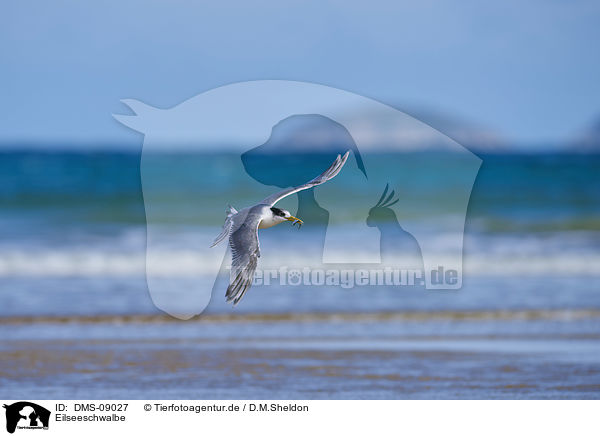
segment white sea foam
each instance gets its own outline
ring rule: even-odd
[[[40,250],[34,253],[29,251],[0,251],[0,277],[26,276],[49,276],[53,277],[90,276],[131,276],[144,275],[146,270],[146,260],[144,251],[123,254],[90,250]],[[488,275],[587,275],[600,276],[600,253],[556,253],[529,255],[505,255],[493,253],[465,254],[463,260],[463,274],[483,276]],[[212,269],[203,267],[210,259],[190,250],[173,251],[162,252],[161,261],[148,265],[148,271],[160,276],[204,276],[212,273]],[[336,268],[335,264],[320,264],[309,258],[295,255],[261,260],[261,269],[277,268],[284,266],[290,268],[315,267]],[[388,264],[405,265],[410,261],[404,257],[398,257]],[[377,264],[369,264],[369,268],[377,268]]]
[[[215,229],[165,227],[161,243],[154,251],[159,261],[146,265],[146,241],[144,229],[138,226],[94,236],[77,234],[58,239],[22,239],[4,240],[0,245],[0,277],[110,277],[143,276],[147,270],[158,276],[206,277],[212,274],[213,253],[196,249],[207,234],[214,237]],[[584,275],[600,276],[600,234],[596,232],[571,232],[530,234],[470,232],[466,234],[464,240],[463,274],[480,276],[493,275],[549,275],[553,276]],[[264,269],[286,267],[336,268],[335,264],[322,264],[315,248],[317,234],[303,228],[302,237],[282,241],[283,232],[264,232],[261,236],[262,255],[258,267]],[[430,235],[442,261],[452,256],[447,234],[442,230]],[[394,253],[389,263],[397,268],[415,264],[400,253]],[[346,246],[332,247],[338,251],[357,250],[358,245],[349,237]],[[306,247],[296,246],[279,249],[281,244],[306,244]],[[377,264],[369,264],[368,269],[377,268]]]

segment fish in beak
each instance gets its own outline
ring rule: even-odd
[[[289,217],[285,219],[292,222],[292,226],[298,223],[299,229],[303,223],[304,222],[300,219],[296,217],[292,216]]]

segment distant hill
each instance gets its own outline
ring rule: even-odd
[[[573,151],[577,151],[586,153],[591,152],[600,152],[600,117],[599,117],[588,125],[587,129],[586,129],[579,135],[572,142],[568,148]]]
[[[469,149],[473,151],[486,151],[497,152],[508,151],[512,148],[508,145],[508,141],[497,132],[485,126],[445,113],[420,108],[422,109],[408,110],[410,115],[430,126]]]
[[[443,136],[449,137],[461,145],[474,152],[501,152],[510,150],[507,143],[499,134],[490,129],[438,112],[420,109],[406,113],[411,117],[401,121],[386,111],[367,113],[363,110],[347,110],[343,117],[344,124],[351,123],[360,133],[363,138],[368,138],[369,149],[380,151],[414,151],[443,148],[449,146]],[[293,122],[287,121],[275,127],[273,131],[273,138],[280,137],[281,146],[268,148],[272,150],[299,150],[322,149],[324,143],[334,148],[349,141],[339,129],[332,129],[330,123],[319,121],[308,116],[304,116]],[[361,144],[361,150],[365,151],[365,144]]]

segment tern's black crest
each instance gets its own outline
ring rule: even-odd
[[[280,209],[275,207],[270,207],[271,210],[275,216],[285,217],[285,216],[284,212]]]

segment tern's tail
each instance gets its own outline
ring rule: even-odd
[[[233,222],[233,216],[239,212],[230,205],[228,205],[227,216],[221,233],[216,238],[211,246],[211,248],[215,246],[225,239],[229,235]]]

